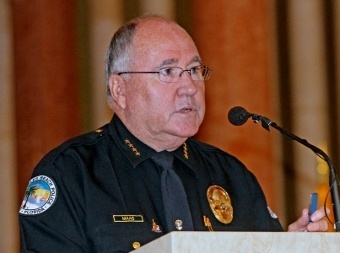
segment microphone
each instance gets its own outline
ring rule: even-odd
[[[247,110],[240,106],[236,106],[231,109],[230,110],[228,114],[228,119],[230,123],[236,126],[240,126],[246,123],[249,117],[253,117],[252,118],[255,123],[258,123],[260,120],[262,124],[262,125],[265,129],[269,131],[269,126],[274,123],[275,125],[275,123],[271,121],[267,118],[253,113],[249,113]]]
[[[240,106],[236,106],[229,110],[228,117],[231,124],[238,126],[243,125],[251,116],[255,124],[261,121],[262,127],[269,131],[270,126],[276,129],[283,134],[305,146],[312,150],[314,153],[327,162],[330,171],[329,176],[329,182],[332,199],[335,222],[334,226],[336,230],[336,232],[340,232],[340,203],[339,180],[337,176],[335,168],[332,163],[329,157],[322,150],[311,144],[306,140],[302,139],[279,126],[274,122],[267,118],[256,114],[247,112],[247,110]]]
[[[228,119],[230,122],[232,124],[236,126],[240,126],[246,123],[248,119],[248,118],[252,116],[252,114],[248,113],[243,107],[239,106],[235,106],[229,111],[228,115]]]

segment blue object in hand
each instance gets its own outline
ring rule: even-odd
[[[316,193],[312,193],[310,196],[310,201],[309,212],[309,216],[310,216],[317,210],[318,198],[318,194]],[[310,220],[311,222],[311,219]]]

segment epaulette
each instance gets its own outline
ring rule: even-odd
[[[104,125],[104,126],[97,129],[93,131],[74,137],[67,140],[47,153],[41,162],[45,162],[43,161],[49,162],[53,161],[56,157],[65,150],[71,147],[73,147],[81,145],[89,145],[96,142],[104,136],[108,134],[108,125]]]
[[[93,131],[77,136],[70,139],[64,142],[62,145],[67,147],[73,145],[86,144],[90,144],[98,140],[98,138],[100,138],[108,133],[108,125],[105,125]]]

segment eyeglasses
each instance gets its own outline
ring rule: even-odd
[[[208,80],[212,71],[209,67],[200,65],[196,66],[189,69],[183,69],[179,67],[165,67],[161,68],[157,71],[151,72],[136,71],[132,72],[119,72],[118,75],[127,74],[158,74],[158,77],[160,81],[168,83],[173,83],[178,82],[180,77],[182,77],[182,76],[184,72],[188,72],[190,76],[193,81],[201,81]]]

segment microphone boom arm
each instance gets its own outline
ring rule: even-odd
[[[329,169],[329,182],[331,193],[333,209],[335,221],[334,227],[336,232],[340,232],[340,203],[339,184],[335,168],[327,154],[320,149],[315,146],[311,144],[306,140],[302,139],[279,126],[274,122],[267,118],[256,114],[252,114],[251,117],[255,123],[261,122],[262,127],[269,131],[270,131],[270,126],[276,129],[283,134],[298,142],[303,145],[309,148],[320,157],[327,162]]]

